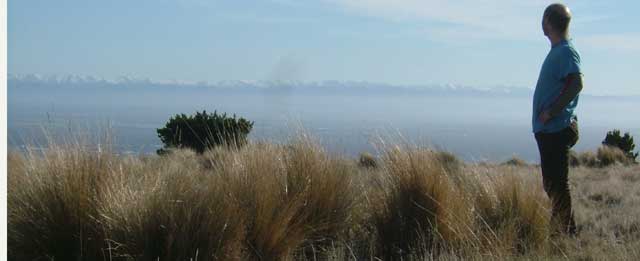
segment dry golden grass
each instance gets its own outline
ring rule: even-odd
[[[571,166],[576,167],[582,166],[591,167],[605,167],[618,164],[627,166],[635,164],[634,159],[629,158],[623,151],[618,148],[610,146],[603,145],[597,149],[596,153],[589,151],[583,152],[581,153],[571,152],[569,161]]]
[[[376,238],[378,242],[376,248],[385,259],[400,258],[410,253],[427,254],[422,252],[436,253],[452,249],[464,240],[471,225],[471,214],[458,185],[450,175],[457,175],[457,173],[448,173],[446,169],[448,162],[440,160],[440,156],[434,152],[423,150],[401,149],[397,147],[387,150],[384,160],[384,170],[379,174],[377,186],[372,194],[372,210],[374,229],[377,233]]]
[[[604,145],[597,149],[597,156],[602,166],[608,166],[616,163],[620,163],[624,165],[628,165],[633,163],[633,160],[627,157],[623,151],[618,148]]]
[[[181,149],[164,156],[120,156],[107,150],[97,152],[78,145],[58,146],[53,143],[47,152],[8,153],[8,241],[10,260],[48,259],[63,260],[326,260],[363,259],[405,260],[516,259],[612,259],[635,260],[640,257],[640,169],[637,165],[602,168],[575,167],[570,172],[576,217],[582,233],[575,239],[549,236],[548,201],[542,189],[539,169],[533,165],[465,164],[450,154],[406,146],[388,146],[382,150],[377,168],[360,168],[357,160],[328,154],[311,139],[302,137],[286,145],[254,143],[239,149],[219,148],[201,155]]]

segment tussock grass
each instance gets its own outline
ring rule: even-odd
[[[402,149],[395,147],[387,151],[384,160],[385,171],[380,179],[378,191],[380,192],[374,200],[373,211],[373,216],[380,255],[388,259],[402,258],[408,254],[424,254],[451,250],[453,246],[459,244],[468,233],[471,219],[468,207],[454,180],[448,175],[455,175],[459,173],[450,173],[446,170],[452,168],[453,161],[443,161],[438,153],[425,150]]]
[[[604,145],[597,149],[597,156],[602,166],[607,166],[618,163],[625,165],[629,165],[633,163],[633,160],[628,157],[623,151],[618,148]]]
[[[110,258],[120,257],[141,260],[153,260],[159,257],[168,260],[181,260],[197,257],[204,259],[215,257],[222,259],[240,259],[242,252],[242,241],[244,237],[243,216],[235,215],[240,209],[225,192],[223,185],[215,176],[205,173],[196,158],[196,154],[191,151],[176,151],[166,158],[154,159],[145,164],[135,158],[122,159],[111,172],[111,179],[101,198],[100,217],[97,222],[105,232],[107,252]]]
[[[485,218],[489,228],[491,228],[496,236],[496,241],[492,245],[497,246],[500,251],[504,253],[528,253],[543,250],[549,233],[549,204],[547,199],[538,186],[530,186],[531,183],[525,183],[522,179],[512,175],[506,175],[497,179],[494,186],[495,194],[495,200],[491,209],[487,211],[489,215]]]
[[[95,154],[79,147],[72,149],[64,147],[55,147],[38,156],[36,151],[31,151],[26,155],[18,155],[14,152],[9,153],[8,198],[8,248],[11,256],[21,260],[30,260],[41,257],[55,258],[61,260],[72,260],[85,257],[102,258],[99,247],[104,239],[103,233],[94,222],[98,215],[99,195],[104,185],[104,178],[108,168],[107,163],[111,157],[110,153]]]
[[[640,239],[640,224],[635,213],[639,208],[628,208],[639,202],[638,165],[593,169],[582,167],[572,170],[577,220],[583,231],[579,240],[549,237],[549,204],[541,186],[539,169],[530,165],[520,166],[495,164],[467,165],[451,154],[407,146],[388,146],[383,149],[376,168],[360,168],[357,160],[328,154],[311,139],[303,136],[292,140],[289,144],[251,143],[241,148],[217,148],[200,155],[188,150],[177,150],[162,156],[121,156],[106,150],[91,150],[89,146],[52,144],[46,151],[10,152],[8,156],[8,245],[10,258],[16,260],[50,259],[57,260],[313,260],[373,259],[396,260],[524,259],[595,258],[610,257],[633,259],[640,256],[632,243]]]
[[[623,151],[616,147],[604,145],[597,149],[596,153],[590,151],[586,151],[581,153],[571,152],[569,159],[570,165],[574,167],[582,166],[589,167],[606,167],[618,164],[627,166],[632,165],[636,163],[633,159],[629,158]]]
[[[353,188],[350,174],[355,167],[342,160],[329,157],[322,149],[308,140],[301,139],[286,147],[281,147],[269,144],[263,144],[232,152],[228,152],[214,163],[213,174],[221,177],[230,194],[242,208],[246,219],[246,238],[247,252],[254,258],[271,260],[295,255],[297,250],[314,252],[311,246],[325,246],[344,237],[351,225],[357,190]]]

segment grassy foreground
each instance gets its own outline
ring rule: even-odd
[[[542,189],[538,167],[520,164],[463,164],[450,154],[405,146],[387,146],[375,167],[360,167],[356,160],[329,154],[309,139],[302,138],[285,145],[252,143],[239,150],[219,149],[199,155],[185,149],[166,156],[120,156],[109,151],[96,152],[79,146],[53,146],[47,152],[8,153],[8,240],[9,260],[344,260],[395,260],[524,259],[639,260],[640,254],[640,166],[600,168],[575,167],[570,172],[576,216],[581,232],[577,239],[550,236],[548,227],[549,203]]]

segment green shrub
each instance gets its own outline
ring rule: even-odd
[[[157,129],[158,136],[164,144],[164,149],[158,150],[158,154],[162,154],[172,148],[190,148],[201,154],[207,149],[222,145],[231,145],[239,147],[245,144],[247,140],[247,136],[251,130],[254,123],[243,118],[228,117],[226,113],[220,114],[216,112],[209,114],[205,111],[201,113],[197,111],[195,115],[189,116],[182,114],[176,115],[167,122],[164,128]]]
[[[615,129],[613,131],[609,131],[606,136],[602,143],[604,145],[610,146],[618,148],[629,158],[634,162],[638,156],[638,153],[634,153],[635,144],[632,136],[627,132],[623,136],[619,130]]]

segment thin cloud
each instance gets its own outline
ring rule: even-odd
[[[533,1],[477,0],[473,1],[469,0],[457,1],[427,0],[326,0],[334,4],[366,15],[377,16],[389,19],[400,20],[415,19],[440,23],[458,30],[486,33],[487,37],[506,38],[515,38],[528,37],[529,33],[539,30],[540,11],[548,4],[544,1]]]
[[[423,32],[431,36],[445,40],[459,41],[465,39],[494,40],[539,40],[541,36],[541,18],[544,8],[553,1],[474,0],[449,1],[445,0],[323,0],[327,3],[360,15],[363,15],[396,21],[420,21],[429,22],[429,26],[425,26]],[[587,23],[608,19],[603,15],[595,16],[581,14],[575,23]],[[583,7],[584,3],[569,3],[569,6]]]
[[[621,52],[630,53],[640,53],[640,33],[619,33],[615,34],[607,34],[593,35],[585,37],[581,41],[582,43],[593,49],[602,50]]]

